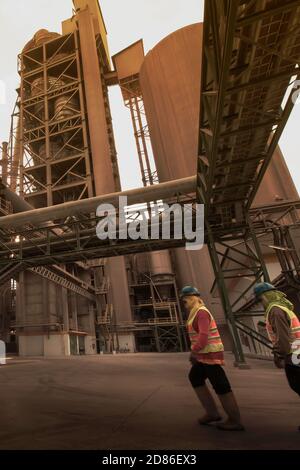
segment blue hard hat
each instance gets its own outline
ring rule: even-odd
[[[200,293],[197,288],[196,288],[192,286],[187,286],[183,287],[180,293],[180,296],[181,298],[185,296],[199,296],[200,298]]]
[[[254,287],[254,293],[256,297],[258,297],[266,292],[274,290],[276,290],[276,288],[271,284],[267,282],[263,282],[256,284]]]

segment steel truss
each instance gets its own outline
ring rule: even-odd
[[[173,351],[182,351],[187,347],[185,325],[182,317],[175,276],[170,276],[169,278],[159,279],[151,276],[151,272],[144,272],[137,279],[133,272],[134,283],[130,284],[133,298],[133,302],[132,306],[134,313],[134,320],[131,325],[137,333],[143,331],[143,338],[147,337],[151,344],[150,350],[154,350],[158,352]],[[167,286],[168,296],[163,298],[161,295],[161,289],[165,290]],[[137,342],[141,337],[137,336],[136,338]],[[144,350],[140,344],[141,350]]]
[[[130,111],[138,155],[141,172],[142,176],[143,186],[145,186],[158,183],[158,178],[157,171],[153,167],[153,162],[151,162],[151,155],[149,150],[151,147],[150,134],[145,112],[142,92],[139,79],[139,73],[121,80],[119,82],[125,105]]]
[[[252,296],[252,291],[254,284],[262,280],[270,282],[269,276],[262,252],[263,247],[275,250],[286,284],[292,288],[298,290],[300,285],[300,257],[289,233],[295,229],[300,230],[300,200],[281,203],[277,203],[250,209],[246,228],[242,232],[227,236],[221,236],[208,230],[207,240],[216,277],[214,288],[218,285],[225,312],[232,335],[236,360],[239,365],[244,363],[244,356],[241,341],[245,336],[253,342],[253,350],[257,351],[259,355],[266,356],[270,355],[271,344],[267,337],[256,329],[258,325],[254,325],[253,318],[264,317],[263,310],[257,310],[256,303]],[[235,290],[237,281],[239,291]]]
[[[201,93],[201,112],[200,119],[197,196],[198,200],[206,204],[207,217],[211,226],[233,226],[246,220],[247,215],[294,104],[295,99],[294,90],[290,90],[287,99],[283,101],[290,83],[299,77],[300,47],[300,2],[293,0],[283,2],[272,0],[251,2],[243,0],[207,0],[205,6]]]
[[[85,115],[84,98],[81,71],[78,32],[57,38],[33,49],[27,50],[19,55],[19,70],[21,81],[18,104],[20,111],[20,194],[35,207],[42,207],[93,196],[90,156],[88,149],[88,136]]]
[[[173,278],[171,282],[159,282],[150,278],[150,289],[153,306],[154,318],[148,320],[153,326],[157,352],[178,351],[176,352],[183,351],[183,343],[187,344],[184,332],[184,325],[181,313],[180,306],[175,279]],[[175,298],[173,302],[169,301],[164,302],[161,298],[159,292],[159,285],[166,284],[172,284],[175,295]]]
[[[97,236],[96,229],[102,218],[91,214],[79,213],[75,216],[69,216],[57,223],[40,224],[38,227],[28,223],[19,228],[0,228],[0,264],[16,264],[22,261],[29,265],[40,265],[57,264],[103,257],[116,256],[138,252],[183,246],[188,241],[184,238],[174,238],[173,234],[174,226],[172,216],[170,227],[170,239],[162,240],[162,218],[147,219],[149,239],[142,238],[137,240],[129,239],[123,239],[124,235],[123,227],[116,226],[116,240],[107,239],[101,241]],[[191,206],[190,217],[194,217],[192,199],[185,195],[178,196],[165,201],[171,205],[175,203],[182,205],[182,219],[186,213],[183,204],[188,202]],[[140,216],[141,208],[133,206],[126,214],[134,221]],[[160,232],[159,239],[150,239],[151,232],[157,226]],[[6,220],[3,216],[0,221],[0,226]],[[12,217],[12,221],[17,216],[5,216]]]
[[[258,1],[232,0],[214,0],[205,2],[202,66],[197,185],[197,201],[206,204],[207,242],[224,310],[232,336],[236,361],[240,365],[246,364],[238,329],[251,333],[245,323],[241,325],[236,316],[239,308],[257,281],[269,279],[257,237],[258,224],[249,215],[250,208],[294,104],[294,91],[290,90],[284,103],[288,86],[299,77],[300,47],[300,1],[280,2],[276,0]],[[241,291],[234,294],[234,283],[241,279],[248,282],[239,283]],[[254,331],[253,338],[266,342]],[[235,245],[233,241],[240,239],[239,245]],[[231,233],[229,239],[227,230],[230,226]]]
[[[19,71],[21,82],[11,133],[12,151],[12,167],[20,167],[20,194],[35,208],[57,205],[91,198],[95,195],[87,121],[87,114],[83,84],[81,49],[78,29],[71,33],[54,39],[34,48],[24,50],[19,56]],[[68,272],[53,264],[47,268],[41,263],[34,264],[25,262],[19,270],[29,269],[49,280],[89,300],[93,306],[98,300],[99,295],[95,293],[91,285],[87,286]],[[119,177],[116,162],[116,154],[108,98],[107,88],[103,79],[103,90],[106,109],[106,117],[116,188],[120,189]],[[95,38],[100,70],[102,79],[107,68],[104,58],[102,39],[99,35]],[[43,232],[37,231],[27,232],[27,240],[34,244],[40,236],[50,238],[50,233],[63,236],[63,231]],[[77,258],[84,262],[80,266],[87,270],[86,262],[87,257]],[[10,263],[5,267],[5,271],[16,270]],[[25,231],[32,226],[27,223]],[[39,253],[43,253],[43,248],[38,248]],[[63,230],[70,230],[64,226]]]
[[[237,313],[240,307],[252,293],[253,286],[262,279],[270,281],[269,277],[261,251],[256,235],[250,226],[237,235],[237,240],[233,240],[231,236],[228,242],[225,237],[214,236],[209,227],[207,237],[208,246],[215,274],[215,284],[217,284],[225,315],[230,332],[233,344],[233,351],[235,355],[236,365],[243,367],[245,360],[240,338],[239,329],[248,334],[255,333],[250,331],[249,325],[237,322],[238,318]],[[236,283],[238,282],[238,290],[236,290]],[[257,333],[255,340],[259,341]],[[247,312],[250,316],[254,312]]]
[[[96,298],[93,292],[92,286],[87,286],[83,287],[83,283],[80,279],[76,279],[67,272],[59,268],[54,266],[49,269],[43,266],[37,266],[29,269],[29,270],[60,286],[65,288],[75,293],[84,297],[93,302],[95,302]]]
[[[50,268],[46,268],[42,266],[29,267],[26,263],[21,262],[12,264],[8,263],[5,267],[0,270],[0,284],[2,285],[6,282],[15,277],[21,272],[27,269],[53,282],[86,298],[94,302],[96,301],[95,294],[95,289],[90,285],[85,285],[85,283],[78,278],[76,278],[66,271],[61,268],[57,266],[51,266]]]

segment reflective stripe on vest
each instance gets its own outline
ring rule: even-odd
[[[191,343],[191,347],[196,344],[199,333],[195,330],[193,326],[193,322],[199,310],[205,310],[209,314],[210,318],[210,326],[208,334],[208,341],[206,346],[202,349],[198,351],[193,351],[197,354],[205,354],[224,351],[224,347],[221,338],[215,321],[212,315],[208,309],[204,306],[199,306],[195,312],[192,310],[187,321],[187,329]]]
[[[300,322],[298,318],[295,313],[291,310],[276,303],[272,303],[267,306],[266,312],[266,327],[269,338],[274,345],[277,339],[276,335],[273,330],[271,323],[269,321],[269,314],[272,308],[275,307],[279,308],[285,312],[286,312],[289,318],[290,322],[290,335],[291,353],[293,353],[294,349],[298,349],[299,346],[294,346],[293,348],[293,343],[300,340]]]

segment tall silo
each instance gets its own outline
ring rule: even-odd
[[[198,125],[200,98],[201,46],[202,24],[198,23],[190,25],[172,33],[155,46],[146,56],[140,71],[140,79],[156,166],[160,181],[166,181],[196,174]],[[191,252],[182,248],[174,250],[177,269],[176,269],[179,285],[193,284],[198,286],[207,303],[209,303],[210,297],[209,293],[212,276],[212,269],[207,251],[205,247],[200,251]]]

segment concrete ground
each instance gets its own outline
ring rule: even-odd
[[[300,433],[296,430],[300,422],[300,398],[289,389],[283,372],[273,367],[272,363],[250,360],[251,370],[236,370],[232,365],[232,356],[228,355],[226,369],[242,410],[246,432],[238,433],[221,431],[212,426],[198,426],[197,419],[203,412],[187,379],[189,366],[187,353],[173,354],[129,354],[45,359],[41,358],[18,358],[10,360],[6,366],[0,366],[0,387],[1,392],[0,411],[0,449],[155,449],[300,449]]]

